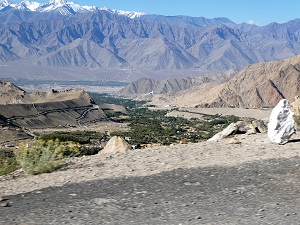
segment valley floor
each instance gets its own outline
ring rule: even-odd
[[[270,108],[253,109],[237,108],[203,108],[185,107],[181,107],[177,109],[179,110],[174,110],[167,114],[170,116],[180,117],[184,117],[188,119],[193,118],[202,118],[201,114],[216,115],[214,114],[225,115],[234,115],[240,117],[247,117],[257,119],[268,120],[268,118],[271,113],[272,109]],[[169,109],[167,108],[157,108],[164,110]]]

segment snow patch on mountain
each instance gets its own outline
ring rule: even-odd
[[[50,4],[59,5],[63,5],[67,3],[67,1],[65,0],[50,0]]]
[[[51,3],[45,4],[44,4],[40,7],[38,11],[43,12],[50,12],[56,10],[61,14],[64,15],[72,15],[82,11],[82,7],[79,5],[73,2],[68,2],[61,0],[53,0],[49,2]]]
[[[142,12],[126,11],[111,9],[110,9],[106,7],[100,7],[97,9],[106,11],[120,15],[123,15],[128,17],[132,19],[137,18],[135,17],[139,17],[143,15],[147,15],[149,13]]]
[[[147,15],[149,13],[141,12],[136,12],[132,11],[134,12],[127,11],[117,10],[113,10],[113,12],[117,14],[126,16],[131,18],[132,19],[137,18],[135,17],[139,17],[143,15]]]
[[[0,10],[6,7],[10,4],[7,0],[0,0]]]
[[[89,6],[85,5],[80,7],[82,7],[82,8],[88,11],[96,11],[98,8],[95,6]]]

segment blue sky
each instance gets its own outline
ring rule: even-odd
[[[300,0],[221,0],[70,0],[82,5],[86,5],[105,6],[112,9],[118,9],[128,11],[138,11],[147,12],[152,14],[171,15],[186,15],[198,17],[203,16],[207,18],[226,17],[236,23],[248,22],[260,25],[264,25],[273,22],[283,23],[296,18],[300,18]],[[48,0],[33,0],[31,1],[48,2]]]

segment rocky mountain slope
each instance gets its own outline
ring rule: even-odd
[[[46,92],[28,93],[22,90],[10,83],[1,81],[0,86],[1,99],[0,104],[0,116],[3,125],[7,124],[19,127],[30,128],[40,128],[61,127],[80,126],[98,121],[106,120],[106,115],[102,109],[94,103],[90,96],[84,91],[80,89],[75,89],[57,92],[53,90]]]
[[[0,104],[15,104],[19,102],[19,98],[25,94],[25,91],[21,89],[13,84],[9,82],[1,81],[0,79]]]
[[[176,79],[158,80],[153,79],[149,78],[142,78],[129,84],[117,93],[123,96],[134,96],[144,94],[173,94],[177,92],[189,89],[195,86],[198,86],[203,84],[207,84],[214,85],[223,83],[227,81],[237,73],[233,70],[225,74],[213,74],[196,77],[192,78],[188,77],[180,80]]]
[[[289,59],[264,63],[260,63],[248,66],[241,71],[229,81],[223,84],[212,87],[188,91],[185,93],[177,95],[176,98],[167,100],[177,105],[192,105],[198,107],[239,107],[244,108],[271,107],[276,105],[280,99],[285,98],[293,102],[295,97],[300,94],[300,55]]]
[[[104,79],[130,81],[143,77],[166,79],[171,78],[193,76],[210,72],[222,72],[232,68],[241,69],[250,64],[287,58],[300,54],[300,46],[298,40],[300,36],[300,20],[298,19],[281,24],[273,23],[263,27],[247,24],[236,24],[225,18],[206,19],[201,17],[196,18],[185,16],[167,16],[127,13],[101,8],[82,6],[70,2],[54,0],[44,4],[37,4],[26,1],[16,4],[10,4],[5,0],[0,0],[0,78],[11,77],[15,78],[46,79],[89,80],[99,80]]]

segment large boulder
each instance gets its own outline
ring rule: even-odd
[[[236,124],[235,123],[231,123],[230,125],[223,130],[216,134],[212,137],[207,141],[217,141],[225,138],[235,133],[236,133],[237,129],[238,129]]]
[[[294,114],[294,119],[297,126],[298,131],[300,128],[300,96],[296,96],[295,99],[295,101],[290,104],[291,109]]]
[[[223,130],[213,136],[212,138],[208,139],[208,141],[216,141],[230,137],[237,134],[247,134],[266,133],[267,128],[263,120],[256,120],[254,121],[239,121],[235,123],[232,123]]]
[[[121,137],[117,136],[113,136],[107,143],[105,147],[99,152],[102,154],[117,154],[115,153],[123,152],[123,153],[131,149],[130,145]]]
[[[264,120],[254,120],[252,123],[253,126],[257,132],[262,133],[267,133],[268,128],[267,127],[267,119],[266,121]]]
[[[294,113],[290,110],[290,106],[288,100],[284,99],[283,99],[279,101],[279,102],[274,108],[271,113],[268,125],[268,136],[272,142],[280,144],[284,144],[287,143],[290,138],[292,134],[294,134],[296,130],[295,126],[295,122],[293,117]]]

